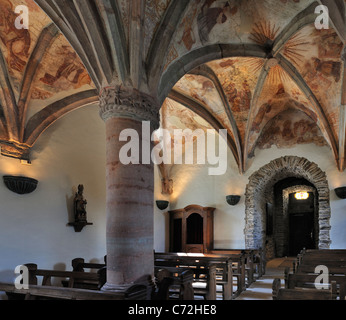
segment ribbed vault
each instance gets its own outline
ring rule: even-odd
[[[1,76],[0,142],[2,147],[2,154],[19,158],[29,158],[31,148],[45,129],[67,113],[87,104],[97,102],[100,90],[108,86],[132,87],[153,97],[163,106],[169,98],[204,119],[214,128],[223,128],[228,130],[228,143],[241,174],[249,168],[249,159],[256,155],[256,150],[276,145],[283,148],[305,143],[329,146],[337,167],[343,172],[345,165],[346,134],[345,95],[345,2],[341,0],[330,1],[298,0],[229,1],[212,0],[37,0],[0,0],[3,21],[12,26],[17,15],[13,13],[16,5],[23,4],[29,6],[31,29],[18,31],[0,28],[1,44],[0,64]],[[323,4],[329,7],[330,25],[328,30],[319,30],[315,27],[316,7]],[[161,126],[173,126],[169,119],[162,119]],[[181,116],[177,107],[176,116]],[[314,132],[315,139],[308,132]],[[276,125],[270,130],[271,123]]]

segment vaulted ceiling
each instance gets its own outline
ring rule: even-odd
[[[304,0],[190,0],[28,0],[0,0],[0,59],[1,75],[0,140],[2,154],[19,158],[29,158],[30,149],[44,130],[68,112],[98,100],[98,94],[103,87],[114,85],[130,86],[156,97],[161,106],[162,128],[201,128],[228,129],[228,142],[241,173],[248,169],[249,161],[256,153],[256,149],[267,149],[274,145],[283,148],[309,143],[330,147],[330,153],[341,172],[345,167],[346,113],[345,53],[344,48],[346,36],[345,17],[345,0],[322,1]],[[14,22],[18,15],[14,13],[14,8],[21,4],[28,6],[30,14],[29,30],[14,28]],[[316,30],[315,23],[317,16],[314,9],[321,4],[328,5],[330,17],[329,30]]]

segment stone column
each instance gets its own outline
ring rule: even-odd
[[[103,89],[100,95],[100,114],[106,125],[106,194],[107,228],[106,232],[107,250],[107,283],[102,290],[116,290],[120,287],[129,285],[144,275],[153,275],[154,271],[153,240],[153,215],[154,193],[154,172],[153,163],[145,164],[142,160],[142,146],[143,138],[145,144],[150,147],[150,137],[142,137],[142,121],[151,121],[151,132],[159,128],[159,108],[155,99],[132,88],[118,87],[108,87]],[[123,164],[119,155],[123,146],[130,141],[121,142],[119,138],[121,131],[131,129],[138,133],[139,138],[140,164]]]

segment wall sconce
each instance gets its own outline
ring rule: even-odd
[[[160,200],[156,201],[156,203],[157,207],[161,210],[166,210],[168,208],[169,204],[169,202],[167,201]]]
[[[227,197],[226,195],[226,200],[229,205],[234,206],[238,204],[241,198],[241,196],[235,195],[228,195]]]
[[[341,188],[336,188],[335,191],[336,195],[341,199],[346,199],[346,187],[339,187]]]
[[[34,179],[25,177],[9,176],[4,176],[3,179],[6,186],[9,190],[20,195],[29,194],[35,191],[37,187],[38,183],[38,181]]]

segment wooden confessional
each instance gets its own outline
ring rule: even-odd
[[[185,208],[172,211],[169,211],[170,217],[170,252],[202,253],[207,253],[213,249],[214,229],[214,224],[213,226],[215,208],[203,207],[196,205],[191,205]]]

